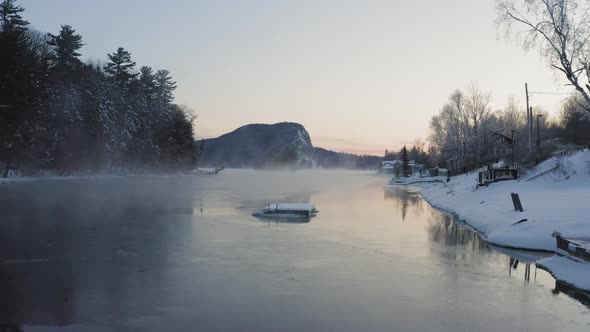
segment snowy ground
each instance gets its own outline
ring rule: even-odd
[[[509,181],[494,183],[487,187],[476,187],[477,173],[452,177],[447,184],[446,179],[442,183],[415,183],[422,188],[421,195],[435,207],[457,214],[459,218],[479,231],[489,243],[507,247],[538,250],[556,251],[556,240],[552,236],[553,231],[558,231],[565,237],[590,239],[590,218],[588,207],[590,203],[590,151],[584,151],[566,158],[548,160],[527,174],[523,175],[519,181]],[[578,263],[564,257],[553,257],[539,262],[551,269],[557,278],[581,288],[590,289],[590,263]],[[525,211],[515,213],[510,193],[518,193]],[[407,184],[414,183],[416,179],[406,179]],[[527,221],[517,223],[523,219]]]
[[[550,271],[551,274],[557,279],[565,282],[578,288],[586,290],[590,290],[590,263],[582,263],[566,257],[555,255],[554,256],[535,262],[539,265]]]

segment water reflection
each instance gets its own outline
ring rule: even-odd
[[[444,215],[441,219],[430,222],[428,228],[428,232],[431,240],[439,243],[445,246],[458,246],[462,247],[459,253],[463,258],[465,253],[465,248],[469,248],[473,252],[478,252],[478,254],[501,254],[502,258],[506,261],[507,273],[510,277],[521,268],[520,274],[522,274],[523,281],[527,283],[533,281],[537,282],[537,274],[538,268],[535,262],[539,260],[553,255],[554,254],[544,252],[515,250],[492,245],[489,244],[470,228],[465,226],[453,216],[449,215]],[[590,308],[590,292],[580,290],[567,284],[548,276],[547,279],[552,279],[555,283],[555,287],[552,291],[555,295],[562,293],[576,300]],[[450,257],[447,253],[446,258]]]
[[[555,288],[553,290],[553,294],[557,295],[563,293],[570,297],[575,299],[586,306],[586,307],[590,308],[590,292],[578,289],[569,285],[566,283],[556,280],[555,284]]]
[[[169,200],[134,186],[124,190],[117,186],[93,186],[92,194],[81,184],[63,184],[43,200],[34,198],[34,194],[43,195],[46,188],[34,186],[25,190],[13,190],[10,194],[0,193],[0,201],[14,208],[4,215],[0,228],[0,322],[5,324],[0,331],[18,331],[18,324],[63,326],[84,322],[124,324],[130,316],[156,313],[151,303],[155,303],[170,259],[170,252],[190,234],[190,220],[194,212],[192,208],[177,206],[182,203],[172,194]],[[167,226],[174,222],[174,227]]]
[[[415,191],[404,188],[387,188],[382,196],[382,184],[367,186],[365,178],[359,177],[360,186],[332,189],[325,195],[314,195],[322,212],[316,222],[300,227],[267,227],[249,216],[252,210],[266,204],[268,197],[281,197],[288,201],[309,201],[309,193],[284,193],[285,189],[251,190],[268,176],[265,172],[241,189],[235,189],[233,181],[212,183],[207,187],[170,179],[156,184],[149,181],[111,186],[78,184],[32,185],[0,191],[0,211],[6,211],[0,224],[0,325],[0,332],[26,330],[28,325],[48,325],[62,327],[73,324],[105,326],[124,331],[185,329],[189,325],[206,330],[313,330],[383,330],[434,330],[433,325],[443,323],[446,330],[476,330],[478,322],[522,314],[525,306],[541,313],[548,299],[514,298],[514,292],[526,293],[514,279],[515,271],[523,271],[533,283],[537,272],[525,267],[535,259],[513,253],[508,256],[492,250],[472,231],[448,215],[437,213]],[[554,290],[576,298],[580,297],[558,283]],[[474,314],[467,329],[461,316]],[[263,220],[269,226],[279,225],[283,220]],[[546,291],[530,288],[531,298]],[[506,291],[506,297],[493,294],[499,287]],[[534,317],[524,317],[527,324],[535,325]],[[499,306],[490,308],[482,296]],[[333,177],[335,183],[351,177]],[[404,325],[394,325],[405,320],[412,321]],[[294,176],[293,183],[301,181]]]
[[[460,247],[461,250],[467,249],[474,252],[489,252],[490,250],[485,241],[474,231],[457,220],[454,216],[447,214],[442,214],[442,217],[430,219],[427,226],[429,237],[431,241],[438,243],[446,247]]]
[[[415,214],[419,215],[424,212],[424,208],[425,202],[420,196],[418,191],[412,189],[407,187],[397,186],[386,186],[384,190],[384,200],[393,200],[397,202],[397,206],[400,210],[402,219],[404,221],[406,220],[407,214],[409,207],[411,207]]]
[[[312,218],[291,218],[271,217],[254,217],[254,218],[269,225],[274,224],[276,225],[281,224],[306,224],[310,222]]]

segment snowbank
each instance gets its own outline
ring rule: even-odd
[[[556,252],[556,240],[552,236],[553,231],[559,231],[563,237],[590,238],[590,152],[585,150],[574,155],[563,158],[554,158],[546,161],[530,172],[521,176],[521,180],[493,183],[486,187],[477,187],[477,172],[454,177],[447,183],[416,183],[422,188],[421,194],[431,205],[455,214],[462,220],[480,232],[489,243],[510,248],[551,251]],[[590,289],[590,264],[576,262],[567,258],[558,256],[539,261],[545,266],[559,279],[583,289]],[[525,211],[515,213],[510,193],[518,193]]]
[[[508,247],[538,250],[555,251],[555,240],[551,235],[556,229],[565,237],[590,237],[590,218],[588,214],[588,205],[590,201],[590,151],[584,151],[564,159],[551,159],[541,164],[534,170],[522,176],[521,180],[493,183],[487,187],[477,187],[477,173],[452,177],[448,183],[436,183],[420,184],[422,196],[434,206],[456,214],[467,223],[481,232],[488,242]],[[524,208],[524,212],[515,212],[512,203],[511,194],[518,193]],[[516,223],[524,219],[528,221]]]
[[[566,257],[556,255],[551,257],[540,260],[535,263],[540,266],[540,267],[549,271],[554,277],[554,278],[581,289],[590,290],[590,263],[578,262]]]

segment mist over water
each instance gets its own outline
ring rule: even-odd
[[[527,331],[587,331],[590,326],[590,310],[579,301],[556,290],[555,279],[531,265],[530,280],[526,280],[526,262],[521,256],[515,269],[512,258],[489,248],[483,240],[445,214],[433,209],[411,188],[385,187],[385,178],[366,172],[336,171],[280,171],[226,170],[217,176],[139,177],[105,180],[53,181],[0,185],[0,325],[19,327],[24,331],[167,331],[171,330],[278,331],[378,331],[389,330],[412,331]],[[312,202],[320,213],[308,223],[296,224],[259,220],[251,216],[251,212],[272,202]]]

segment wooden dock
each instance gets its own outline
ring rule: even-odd
[[[566,255],[576,259],[585,261],[586,262],[590,262],[590,239],[581,239],[565,238],[558,234],[556,236],[557,253],[562,255]]]

